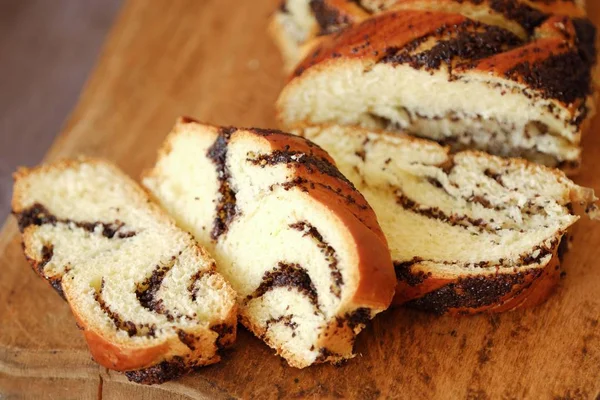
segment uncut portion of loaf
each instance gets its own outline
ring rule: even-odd
[[[585,0],[550,0],[540,1],[514,0],[283,0],[273,16],[269,29],[283,56],[287,70],[292,70],[321,39],[330,34],[338,32],[350,26],[389,10],[415,10],[443,12],[461,14],[473,20],[492,25],[498,25],[524,39],[538,26],[551,15],[558,15],[578,19],[586,18]]]
[[[48,281],[68,303],[96,361],[104,367],[125,372],[130,380],[145,384],[160,383],[177,377],[196,367],[214,363],[220,360],[218,350],[235,341],[237,318],[235,292],[215,270],[214,261],[203,248],[199,247],[190,235],[179,229],[148,197],[138,185],[113,165],[102,160],[82,159],[57,162],[31,169],[22,168],[16,173],[12,208],[22,233],[23,249],[35,272]]]
[[[558,171],[517,159],[505,159],[470,151],[449,155],[448,150],[432,142],[409,137],[338,126],[307,127],[301,133],[328,151],[334,158],[341,171],[353,182],[373,207],[388,241],[394,262],[397,282],[394,304],[404,304],[438,313],[456,313],[499,312],[538,304],[548,297],[560,278],[560,258],[567,245],[567,231],[579,218],[575,212],[584,210],[592,216],[598,215],[592,190],[579,187]]]
[[[143,181],[161,204],[216,257],[218,271],[224,275],[239,295],[241,321],[247,328],[273,348],[293,366],[300,368],[322,362],[336,362],[351,357],[354,338],[371,318],[388,307],[392,299],[395,285],[394,272],[385,238],[369,205],[333,164],[331,158],[319,147],[302,138],[274,130],[219,128],[200,124],[186,118],[179,121],[165,142],[156,165]]]
[[[588,130],[595,108],[596,29],[586,17],[584,9],[573,2],[554,1],[552,6],[548,2],[423,0],[401,1],[383,3],[384,12],[373,6],[361,8],[362,17],[323,16],[315,20],[334,24],[320,30],[336,32],[302,44],[304,58],[295,68],[278,101],[278,114],[283,126],[290,129],[310,124],[332,123],[398,132],[402,131],[449,145],[454,151],[477,149],[504,157],[523,157],[535,162],[574,173],[580,166],[582,135]],[[310,2],[315,13],[315,4],[327,3],[330,10],[343,1]],[[353,2],[340,11],[344,16],[358,5]]]

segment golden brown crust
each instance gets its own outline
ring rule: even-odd
[[[81,329],[93,358],[99,364],[112,370],[123,371],[146,368],[162,361],[168,357],[169,344],[165,343],[145,348],[125,348],[111,342],[91,329],[87,328],[81,319],[74,313],[78,325]]]
[[[329,60],[343,59],[358,59],[376,62],[386,56],[387,49],[400,49],[412,42],[424,36],[435,34],[436,30],[442,26],[457,26],[466,21],[466,17],[456,14],[438,13],[407,10],[400,12],[388,12],[367,20],[352,28],[330,36],[325,40],[307,57],[299,64],[292,75],[291,79],[298,77],[311,67]],[[441,36],[442,32],[436,35]]]
[[[354,303],[366,307],[383,310],[389,306],[395,290],[395,276],[392,266],[392,262],[386,239],[383,234],[369,229],[349,211],[338,197],[332,197],[329,191],[318,188],[310,191],[311,196],[334,212],[349,231],[356,246],[357,258],[359,262],[358,266],[360,274],[359,283],[353,298]]]
[[[186,344],[182,343],[178,338],[171,338],[159,344],[146,347],[134,347],[130,348],[114,343],[87,326],[80,316],[74,313],[78,326],[82,331],[94,360],[99,364],[107,368],[118,371],[131,371],[147,369],[164,362],[170,362],[176,359],[181,361],[183,366],[188,369],[212,364],[220,361],[219,350],[227,347],[234,342],[237,323],[237,312],[232,312],[223,324],[229,327],[223,337],[217,330],[201,328],[194,332],[185,332],[191,340]]]
[[[559,240],[557,240],[550,259],[544,266],[523,269],[518,267],[511,271],[504,271],[493,274],[478,275],[468,274],[459,277],[449,278],[417,262],[408,266],[397,266],[398,285],[393,305],[404,305],[441,314],[447,313],[457,315],[473,314],[485,312],[490,313],[498,313],[516,309],[536,306],[544,302],[552,293],[560,279],[561,272],[560,265]],[[498,265],[497,270],[502,266]]]
[[[529,42],[523,42],[507,30],[470,20],[459,14],[412,10],[387,12],[371,18],[351,28],[330,36],[319,44],[296,68],[290,79],[298,78],[308,69],[331,62],[356,59],[371,65],[376,63],[403,64],[407,63],[415,68],[436,69],[450,61],[456,77],[466,73],[480,72],[483,76],[494,76],[500,79],[513,80],[538,93],[543,97],[555,99],[573,112],[586,103],[586,98],[592,94],[591,70],[595,60],[588,56],[590,43],[579,43],[575,28],[571,20],[565,17],[551,17],[537,29],[540,37]],[[426,39],[437,41],[439,49],[435,47],[431,50],[420,53],[418,57],[413,57],[409,54]],[[477,37],[487,45],[481,48],[468,42]],[[448,41],[448,34],[458,36]]]

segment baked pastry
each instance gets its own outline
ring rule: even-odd
[[[435,143],[402,135],[389,134],[338,126],[306,127],[301,133],[324,148],[335,160],[340,169],[364,195],[375,211],[391,250],[398,284],[394,302],[438,313],[470,314],[480,312],[499,312],[538,304],[546,299],[559,280],[561,252],[567,250],[567,231],[580,217],[575,213],[585,211],[592,217],[599,217],[593,191],[578,186],[564,176],[563,172],[518,159],[505,159],[473,151],[465,151],[450,155],[447,149]]]
[[[186,118],[179,121],[165,142],[154,169],[144,178],[143,183],[184,229],[188,230],[215,256],[218,271],[224,275],[239,295],[240,320],[247,328],[273,348],[292,366],[302,368],[315,363],[340,361],[351,357],[354,338],[371,318],[388,307],[392,299],[395,285],[394,272],[387,244],[374,213],[362,196],[336,168],[327,153],[305,139],[274,130],[223,128],[203,125]]]
[[[102,160],[83,159],[63,161],[31,169],[22,168],[16,172],[12,208],[22,234],[24,253],[36,273],[49,282],[68,303],[96,362],[107,368],[124,372],[129,379],[138,383],[153,384],[176,378],[196,367],[220,361],[218,350],[235,341],[237,323],[236,294],[215,269],[214,261],[188,234],[179,229],[148,197],[138,185],[114,166]]]
[[[308,124],[334,123],[403,132],[449,144],[454,152],[470,147],[501,156],[520,157],[575,173],[580,164],[582,134],[587,130],[594,112],[595,27],[584,16],[584,10],[574,2],[460,1],[442,0],[398,1],[386,11],[376,13],[335,33],[321,37],[295,69],[277,104],[279,118],[283,126],[290,129]]]

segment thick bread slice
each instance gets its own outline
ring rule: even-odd
[[[578,186],[564,176],[562,172],[517,159],[503,159],[477,152],[467,151],[449,155],[448,150],[432,142],[409,137],[338,126],[307,127],[301,133],[327,150],[334,158],[339,168],[365,196],[375,211],[389,243],[398,283],[394,304],[404,304],[438,313],[456,313],[499,312],[538,304],[545,300],[559,280],[561,252],[568,248],[566,232],[579,218],[574,211],[583,209],[593,216],[598,215],[593,191]]]
[[[582,134],[587,131],[595,109],[593,75],[596,62],[595,47],[596,30],[587,19],[544,14],[525,34],[517,34],[504,19],[485,22],[467,17],[470,13],[435,11],[422,5],[430,2],[402,2],[403,6],[370,17],[337,33],[322,38],[296,68],[277,103],[278,114],[283,126],[290,129],[312,124],[331,123],[394,131],[403,131],[450,145],[455,152],[467,148],[483,150],[500,156],[523,157],[536,162],[574,172],[580,164]],[[470,2],[464,2],[460,10],[473,9]]]
[[[371,318],[388,307],[392,299],[395,285],[394,273],[387,244],[373,211],[363,198],[337,169],[325,151],[305,139],[274,130],[219,128],[200,124],[187,119],[181,119],[167,139],[155,167],[143,181],[161,204],[215,256],[217,267],[238,293],[242,324],[272,347],[293,366],[300,368],[322,362],[335,362],[351,357],[354,338]]]
[[[148,197],[138,185],[113,165],[101,160],[83,159],[62,161],[31,169],[22,168],[16,173],[12,207],[22,233],[24,253],[36,272],[50,283],[69,304],[95,360],[104,367],[124,372],[131,381],[149,384],[160,383],[177,377],[193,368],[219,361],[218,350],[235,340],[237,319],[235,293],[215,268],[214,262],[207,252],[196,244],[191,235],[180,230]]]

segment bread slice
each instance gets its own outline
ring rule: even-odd
[[[404,136],[338,126],[306,127],[301,133],[331,153],[340,169],[364,195],[375,211],[389,243],[398,283],[394,304],[402,304],[439,313],[469,314],[480,312],[499,312],[538,304],[546,299],[559,280],[561,251],[567,249],[567,231],[580,217],[574,212],[584,210],[593,217],[599,216],[593,191],[577,186],[561,172],[518,159],[504,159],[473,151],[465,151],[450,156],[447,149],[432,142]]]
[[[408,133],[450,145],[454,152],[467,148],[483,150],[499,156],[520,157],[575,173],[580,164],[582,134],[587,131],[595,110],[593,74],[595,63],[595,27],[586,19],[545,14],[524,33],[515,33],[515,24],[499,14],[496,19],[471,19],[475,9],[491,2],[484,2],[476,7],[465,1],[460,7],[451,1],[454,12],[432,11],[434,2],[423,1],[376,14],[335,34],[322,38],[295,70],[279,98],[277,108],[282,126],[290,129],[312,124],[331,123]]]
[[[16,172],[12,208],[22,234],[24,253],[36,273],[49,282],[68,303],[96,362],[109,369],[124,371],[129,380],[147,384],[160,383],[177,377],[196,367],[220,361],[218,350],[235,341],[237,317],[235,292],[215,270],[214,262],[207,252],[196,244],[191,235],[180,230],[148,197],[138,185],[113,165],[102,160],[83,159],[62,161],[31,169],[22,168]]]
[[[142,182],[185,230],[189,230],[215,256],[218,271],[224,275],[239,295],[241,321],[247,328],[273,348],[294,367],[302,368],[315,363],[340,361],[351,357],[354,338],[371,318],[389,306],[394,292],[394,272],[385,238],[370,207],[349,181],[336,169],[326,152],[304,139],[274,130],[223,128],[199,124],[187,118],[180,120],[166,140],[155,167]]]

